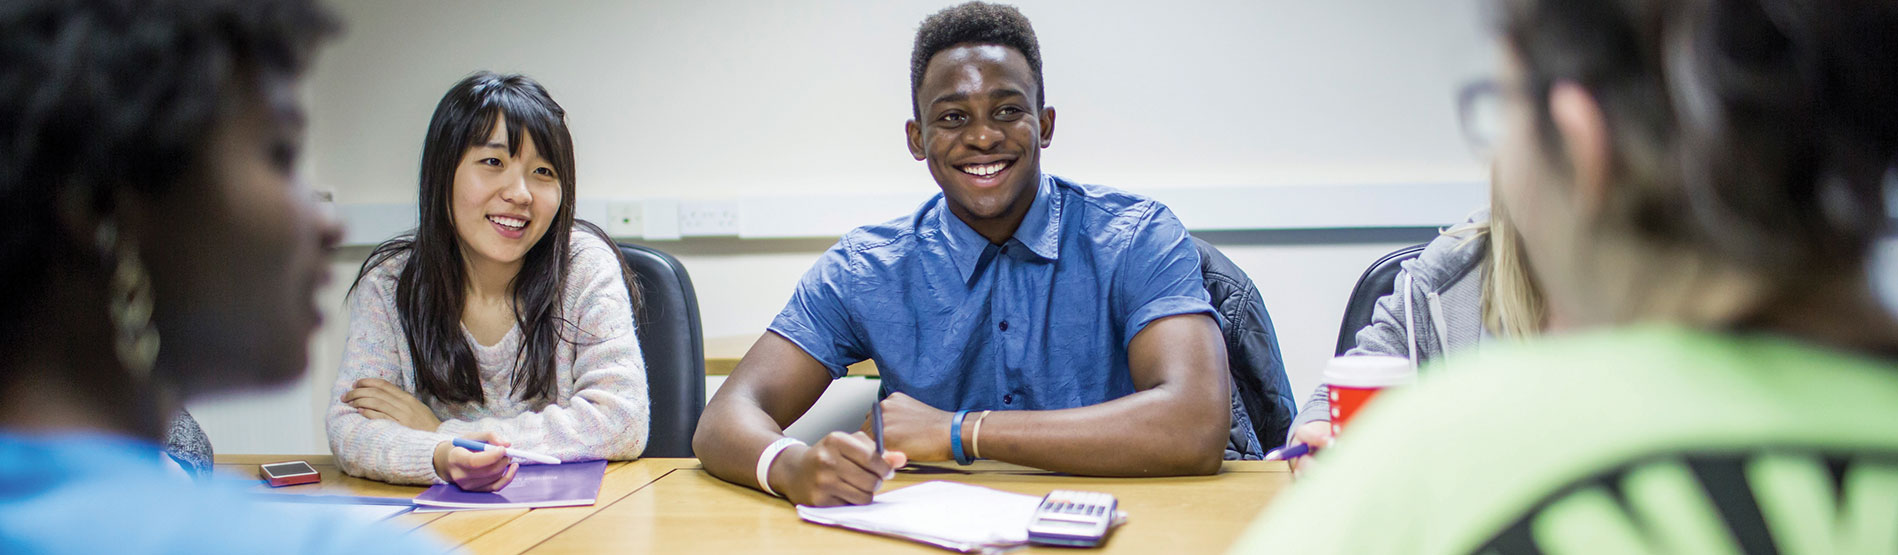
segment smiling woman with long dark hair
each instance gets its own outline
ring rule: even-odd
[[[352,288],[349,338],[328,418],[329,438],[340,467],[352,474],[395,483],[451,482],[472,490],[497,490],[511,481],[515,467],[501,450],[473,452],[450,445],[453,437],[466,437],[575,460],[636,458],[645,446],[648,423],[646,377],[632,317],[638,292],[610,240],[597,226],[575,219],[575,163],[564,111],[539,84],[526,77],[482,72],[461,80],[439,102],[425,139],[420,178],[419,224],[415,232],[384,242],[367,258]]]

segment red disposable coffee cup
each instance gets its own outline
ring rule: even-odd
[[[1324,372],[1324,380],[1329,387],[1330,419],[1333,437],[1340,435],[1345,424],[1379,393],[1388,387],[1408,384],[1415,381],[1416,374],[1407,358],[1389,356],[1341,356],[1331,360]]]

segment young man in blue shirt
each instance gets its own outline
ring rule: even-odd
[[[1039,48],[1029,22],[1012,7],[973,2],[945,9],[922,22],[912,57],[913,116],[906,128],[912,156],[925,163],[943,192],[912,215],[847,233],[802,279],[787,305],[705,409],[693,446],[709,472],[808,505],[867,504],[884,478],[908,461],[987,458],[1075,474],[1122,476],[1209,474],[1219,468],[1230,420],[1226,353],[1199,271],[1198,253],[1177,217],[1156,201],[1106,188],[1082,185],[1041,173],[1038,153],[1052,142],[1056,111],[1044,105]],[[833,433],[810,447],[784,437],[782,429],[804,413],[849,364],[868,358],[877,361],[887,398],[881,400],[888,451],[880,457],[867,435]]]

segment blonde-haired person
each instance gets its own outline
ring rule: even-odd
[[[1492,179],[1492,205],[1473,214],[1467,221],[1447,229],[1429,243],[1417,258],[1403,262],[1394,282],[1396,290],[1376,301],[1372,321],[1356,333],[1357,344],[1345,356],[1382,355],[1408,358],[1416,368],[1447,354],[1469,349],[1495,338],[1514,339],[1539,335],[1548,325],[1549,315],[1541,293],[1530,274],[1526,249],[1503,203],[1494,202],[1496,185]],[[1290,428],[1288,444],[1301,443],[1321,448],[1331,445],[1329,388],[1321,383],[1302,408]],[[1308,454],[1291,460],[1294,469],[1302,474],[1314,457]]]
[[[1456,370],[1391,393],[1353,420],[1349,441],[1340,442],[1241,539],[1236,551],[1287,553],[1893,553],[1898,544],[1898,322],[1873,292],[1870,250],[1887,228],[1886,187],[1898,167],[1898,4],[1884,0],[1819,2],[1499,0],[1493,4],[1500,30],[1499,75],[1481,86],[1501,101],[1500,197],[1535,257],[1531,270],[1561,322],[1559,336],[1457,356]]]

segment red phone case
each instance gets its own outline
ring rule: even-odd
[[[268,472],[264,471],[262,467],[293,462],[305,462],[303,461],[284,461],[259,466],[259,472],[270,486],[275,487],[313,483],[320,482],[320,472],[314,472],[306,474],[300,474],[285,476],[273,476]]]

